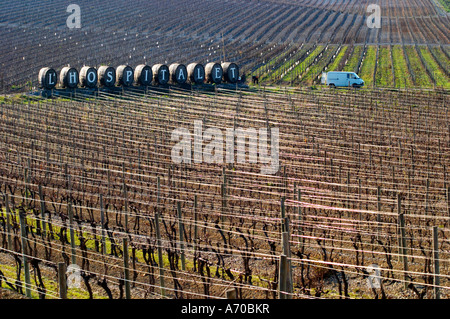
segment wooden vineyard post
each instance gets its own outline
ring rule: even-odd
[[[438,230],[437,226],[433,226],[433,254],[434,274],[433,278],[434,292],[434,298],[436,299],[440,299],[440,278],[439,273],[440,275],[439,260],[439,249],[438,234]]]
[[[230,289],[226,291],[226,298],[229,299],[237,299],[237,296],[236,289]]]
[[[159,224],[159,213],[160,191],[160,178],[158,175],[157,180],[157,207],[155,215],[155,229],[157,238],[158,260],[158,264],[160,278],[161,294],[163,297],[167,294],[165,292],[164,277],[164,267],[162,249],[162,245],[160,229]]]
[[[359,217],[358,230],[361,231],[362,225],[362,214],[361,209],[362,211],[362,205],[361,196],[362,190],[361,179],[358,178],[358,208],[360,212],[359,213]]]
[[[223,181],[221,189],[222,193],[222,201],[221,218],[221,222],[223,228],[223,226],[225,213],[227,204],[226,201],[227,185],[227,181],[226,170],[224,166],[223,168]]]
[[[381,198],[381,188],[379,185],[377,188],[377,214],[378,232],[378,239],[381,234]]]
[[[58,280],[59,294],[59,298],[62,299],[67,299],[67,290],[66,271],[66,266],[64,262],[60,262],[59,264],[58,262]]]
[[[350,171],[347,171],[347,199],[345,202],[346,203],[345,208],[350,209],[350,200],[348,198],[349,198],[350,190]],[[350,217],[351,215],[350,211],[347,211],[347,216]]]
[[[72,199],[71,190],[71,175],[67,175],[67,184],[68,198],[69,203]]]
[[[281,200],[281,224],[282,222],[281,228],[281,232],[285,232],[288,231],[287,228],[288,227],[286,223],[285,205],[285,197],[282,197]]]
[[[196,253],[197,249],[198,231],[198,224],[197,226],[198,220],[197,203],[197,195],[194,195],[194,254]]]
[[[71,263],[75,265],[76,263],[76,257],[75,238],[74,229],[73,216],[72,205],[70,202],[68,205],[69,225],[69,229],[71,245]]]
[[[293,287],[292,272],[291,259],[290,261],[291,255],[290,245],[289,238],[289,232],[283,232],[282,235],[282,255],[286,256],[286,263],[284,272],[284,276],[283,280],[286,282],[284,283],[285,291],[289,294],[285,295],[285,299],[291,299],[291,295],[293,291]],[[280,277],[280,281],[281,279],[283,277]]]
[[[171,164],[168,168],[168,176],[167,181],[169,189],[169,193],[168,197],[170,198],[171,197],[172,183],[172,166]]]
[[[285,197],[281,197],[280,209],[281,211],[281,231],[282,249],[282,253],[280,257],[279,266],[279,299],[291,299],[290,293],[292,293],[292,279],[291,275],[290,254],[289,231],[289,219],[286,215],[285,206]]]
[[[111,182],[110,169],[108,165],[107,167],[107,185],[108,193],[108,197],[111,197]],[[104,151],[105,153],[105,149],[104,147]],[[105,156],[106,158],[106,155]]]
[[[49,173],[49,169],[50,155],[49,151],[47,149],[46,153],[46,157],[45,174],[45,178],[48,178]],[[47,130],[47,134],[48,136],[48,132]]]
[[[123,184],[123,188],[124,204],[124,218],[125,228],[125,232],[128,233],[128,203],[127,190],[127,186],[124,182]]]
[[[278,293],[279,299],[290,299],[288,288],[289,280],[288,281],[289,275],[289,265],[287,256],[283,254],[280,255],[279,266],[279,274],[278,278],[279,282]]]
[[[450,217],[450,187],[448,187],[446,191],[447,207],[447,212],[449,219]]]
[[[101,240],[102,250],[101,250],[103,255],[106,255],[107,251],[106,247],[105,230],[105,222],[104,213],[103,200],[103,196],[104,195],[100,194],[100,204],[101,222]]]
[[[9,198],[8,194],[5,194],[5,198],[6,214],[7,232],[7,236],[8,250],[11,251],[13,250],[12,239],[12,235],[11,237],[12,232],[11,225],[12,220],[11,216],[11,212],[9,206]]]
[[[163,260],[162,249],[161,245],[162,245],[160,232],[159,221],[159,214],[160,213],[156,212],[155,217],[155,227],[157,238],[158,257],[158,261],[159,267],[158,265],[160,278],[161,294],[163,296],[165,296],[164,279],[164,269]]]
[[[401,199],[398,192],[397,197],[397,214],[398,218],[397,223],[397,230],[398,250],[398,261],[401,262],[403,261],[403,249],[402,230],[402,226],[404,222],[404,215],[402,214],[401,207]]]
[[[411,173],[408,169],[408,179],[407,177],[408,183],[408,205],[409,203],[408,207],[410,207],[411,199]],[[407,210],[408,212],[409,214],[409,209]]]
[[[28,195],[28,169],[26,168],[24,168],[24,177],[25,191],[25,195],[24,197],[25,201],[24,201],[26,206],[27,205]]]
[[[425,200],[425,215],[428,215],[429,198],[429,186],[430,184],[429,179],[427,176],[426,183],[426,192],[425,197],[426,195]]]
[[[31,289],[30,274],[28,261],[27,250],[26,230],[25,217],[25,211],[21,211],[23,212],[19,212],[20,225],[21,235],[22,253],[25,279],[25,288],[26,296],[31,299]]]
[[[125,292],[125,298],[127,299],[131,299],[131,292],[129,276],[129,256],[128,245],[128,241],[127,237],[122,239],[123,245],[123,252],[124,272]]]
[[[185,256],[184,237],[184,227],[182,219],[181,202],[178,201],[177,204],[177,209],[179,225],[179,238],[180,242],[181,260],[181,266],[183,271],[187,270],[186,269],[185,264]]]
[[[298,220],[299,224],[298,229],[298,234],[300,243],[303,244],[303,235],[302,218],[302,209],[301,204],[299,204],[298,209]],[[297,199],[300,203],[301,199],[301,191],[299,188],[297,191]]]
[[[408,260],[406,250],[406,244],[405,225],[404,214],[401,210],[401,196],[398,192],[397,196],[397,200],[398,218],[400,236],[399,240],[400,246],[399,244],[400,252],[400,259],[403,263],[404,277],[404,288],[407,289],[408,283],[407,284],[408,276],[407,274],[408,270]]]
[[[122,180],[124,184],[125,182],[125,164],[126,163],[122,162]],[[124,141],[124,132],[122,132],[122,137]],[[125,148],[125,145],[124,146]]]
[[[41,218],[42,238],[45,238],[46,234],[46,228],[45,217],[45,213],[46,209],[43,194],[42,187],[40,184],[38,187],[40,201],[41,213]]]
[[[287,259],[285,255],[281,254],[280,256],[279,265],[279,269],[278,282],[279,280],[278,289],[278,293],[279,299],[286,299],[286,293],[285,295],[286,287],[286,283],[285,279]]]
[[[69,181],[68,168],[68,164],[66,163],[64,163],[64,174],[66,182],[66,189],[70,188],[69,187]]]

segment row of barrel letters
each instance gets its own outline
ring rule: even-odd
[[[41,88],[52,89],[59,83],[62,88],[75,88],[79,86],[89,88],[102,87],[127,86],[140,85],[138,86],[163,85],[168,83],[179,84],[189,83],[194,84],[210,83],[219,84],[222,82],[231,83],[236,83],[239,79],[239,69],[238,65],[232,62],[226,62],[221,64],[212,62],[204,66],[199,63],[192,63],[187,66],[181,64],[175,63],[168,66],[164,64],[156,64],[151,67],[144,64],[139,65],[134,69],[127,65],[121,65],[115,69],[114,67],[102,65],[97,69],[93,67],[85,66],[81,68],[80,72],[75,68],[68,66],[62,68],[58,77],[57,73],[54,69],[47,67],[41,69],[39,73],[39,84]]]

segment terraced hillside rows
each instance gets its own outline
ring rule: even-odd
[[[416,90],[286,90],[234,91],[218,90],[214,93],[149,90],[146,94],[127,91],[117,97],[102,93],[95,99],[78,96],[68,99],[2,98],[0,115],[0,286],[37,298],[59,298],[57,279],[59,262],[80,266],[81,284],[68,290],[69,298],[225,298],[231,288],[239,298],[434,298],[438,292],[442,298],[449,298],[450,189],[448,182],[450,135],[447,92]],[[193,161],[179,164],[173,160],[174,130],[193,132],[200,122],[206,139],[207,129],[265,129],[269,132],[279,131],[279,169],[276,174],[260,174],[260,163],[232,161],[222,164]],[[374,264],[380,272],[382,286],[371,288],[366,279]],[[439,256],[439,275],[434,266],[436,252]],[[24,277],[25,265],[31,270],[29,281]],[[269,138],[272,153],[277,142]],[[251,140],[245,153],[250,154]]]

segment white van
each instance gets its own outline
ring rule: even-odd
[[[331,87],[360,87],[364,86],[364,82],[356,73],[352,72],[341,72],[331,71],[326,73],[322,73],[321,83],[327,85]]]

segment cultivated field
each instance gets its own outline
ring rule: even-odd
[[[147,1],[76,1],[82,9],[82,29],[67,29],[66,5],[49,1],[1,1],[0,6],[0,250],[0,298],[100,298],[255,299],[426,299],[450,297],[450,198],[449,41],[450,27],[445,5],[433,0],[351,0]],[[115,94],[97,90],[98,95],[85,95],[73,89],[66,97],[42,98],[37,92],[38,71],[43,67],[52,67],[58,72],[68,64],[74,68],[165,63],[213,62],[235,61],[247,77],[248,89],[229,90],[219,86],[208,91],[186,86],[129,88]],[[175,130],[193,132],[200,122],[206,139],[210,128],[223,138],[228,130],[241,128],[279,132],[279,140],[267,139],[271,156],[279,141],[279,169],[275,174],[261,173],[261,162],[252,162],[252,150],[262,151],[261,145],[248,137],[245,151],[234,156],[246,155],[244,163],[235,161],[222,163],[195,162],[195,138],[189,142],[192,162],[177,164],[173,155]],[[367,83],[363,89],[329,89],[320,85],[320,74],[330,70],[356,71]],[[382,7],[382,29],[367,28],[367,5],[374,3]],[[64,272],[74,264],[80,267],[76,277]],[[251,76],[259,76],[259,84],[251,84]]]
[[[1,111],[1,191],[9,197],[12,244],[8,249],[5,202],[2,198],[1,272],[9,287],[22,289],[17,272],[21,259],[19,215],[23,212],[28,230],[27,251],[34,274],[31,283],[33,296],[57,297],[57,262],[73,263],[72,255],[82,268],[85,285],[68,293],[73,297],[123,297],[123,238],[128,238],[131,293],[132,297],[221,298],[229,288],[237,288],[239,298],[278,298],[280,277],[279,262],[283,249],[282,232],[287,231],[292,269],[293,298],[375,298],[429,298],[433,296],[433,226],[437,227],[441,277],[439,286],[443,297],[448,296],[449,220],[448,175],[450,144],[447,93],[419,91],[319,92],[291,91],[194,93],[174,91],[164,93],[150,91],[146,95],[127,93],[119,99],[102,94],[98,99],[3,101]],[[192,131],[195,119],[203,121],[205,127],[278,127],[280,132],[280,171],[275,175],[261,175],[255,164],[174,164],[171,158],[171,131],[182,126]],[[375,263],[382,269],[383,289],[370,290],[367,284],[367,267]],[[404,230],[405,252],[402,245],[400,228]],[[400,259],[404,254],[408,270]]]
[[[68,29],[66,6],[47,1],[18,1],[6,0],[0,4],[0,36],[4,45],[0,48],[0,91],[7,92],[26,90],[36,85],[36,75],[41,67],[49,66],[59,70],[68,64],[79,69],[84,65],[98,66],[102,64],[118,65],[127,64],[134,66],[139,64],[207,62],[228,60],[239,63],[244,73],[260,76],[263,84],[312,85],[324,69],[358,71],[366,67],[363,79],[376,86],[391,87],[449,87],[449,16],[433,0],[383,1],[362,0],[266,1],[195,1],[172,0],[162,2],[142,0],[130,2],[112,0],[95,2],[84,0],[76,2],[82,9],[82,29]],[[411,80],[405,82],[402,76],[375,70],[378,55],[367,55],[381,49],[387,51],[386,59],[395,67],[401,68]],[[372,3],[381,5],[381,28],[368,28],[366,21],[370,13],[365,10]],[[379,76],[382,81],[373,81]]]

